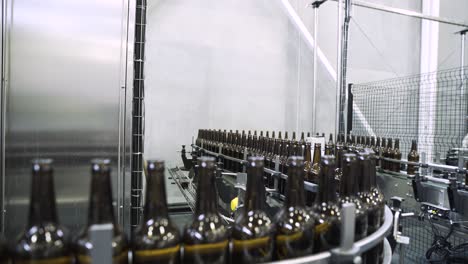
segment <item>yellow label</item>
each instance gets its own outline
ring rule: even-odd
[[[116,256],[113,257],[113,264],[121,264],[128,263],[128,251],[125,251],[120,254]],[[87,255],[77,255],[77,259],[79,264],[92,264],[91,257]]]
[[[56,258],[37,260],[14,260],[14,263],[17,264],[69,264],[73,263],[72,258],[70,257],[58,257],[60,258]]]
[[[302,232],[297,232],[292,234],[286,235],[280,235],[276,236],[276,241],[280,243],[285,243],[283,242],[298,240],[302,238],[303,234]]]
[[[268,244],[270,241],[271,240],[270,237],[262,237],[264,238],[260,238],[245,240],[239,240],[233,239],[233,246],[234,250],[239,250],[247,248],[254,248]]]
[[[180,248],[180,244],[176,246],[162,249],[146,250],[140,250],[134,251],[135,256],[139,258],[144,258],[159,257],[167,255],[171,255],[179,252]]]
[[[325,222],[315,226],[315,234],[319,234],[324,233],[329,230],[330,226],[331,225],[327,222]]]
[[[185,254],[190,253],[196,253],[194,252],[201,253],[210,253],[214,251],[218,251],[227,249],[228,241],[226,240],[221,242],[215,243],[206,244],[184,245],[184,252]]]

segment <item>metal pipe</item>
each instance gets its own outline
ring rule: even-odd
[[[5,182],[6,184],[5,165],[5,147],[6,139],[5,141],[6,133],[6,103],[8,83],[9,75],[8,76],[9,61],[8,52],[9,48],[9,44],[8,40],[9,36],[9,32],[8,31],[11,12],[6,11],[11,7],[11,1],[2,1],[2,12],[1,45],[1,74],[0,72],[2,78],[1,82],[0,101],[0,155],[1,197],[1,219],[0,223],[1,229],[1,233],[4,233],[5,229],[6,207]]]
[[[411,165],[417,166],[423,168],[433,168],[456,172],[463,173],[467,171],[467,169],[460,169],[456,166],[453,166],[441,164],[437,164],[428,162],[429,163],[423,162],[410,162],[406,160],[399,160],[388,158],[379,155],[379,159],[391,162],[396,163]]]
[[[464,74],[465,68],[464,70],[465,62],[464,64],[465,56],[465,47],[466,33],[468,30],[464,30],[460,32],[461,40],[461,53],[460,64],[461,84],[461,94],[462,98],[465,97],[465,100],[464,100],[466,103],[465,90],[465,78]],[[464,118],[465,126],[466,128],[468,123],[468,118]],[[461,146],[463,146],[463,136],[460,143]],[[468,111],[468,106],[467,109],[464,111]],[[468,113],[466,113],[467,115],[468,117]]]
[[[317,76],[318,78],[317,69],[317,60],[318,38],[318,22],[319,24],[318,15],[318,7],[314,7],[314,39],[313,60],[313,92],[312,111],[313,109],[312,118],[312,131],[316,131],[316,101],[317,81]]]
[[[340,130],[340,110],[341,92],[340,94],[341,88],[341,71],[342,73],[341,65],[342,55],[341,50],[342,30],[342,23],[343,11],[342,0],[337,0],[338,2],[338,14],[337,23],[338,27],[337,34],[337,73],[338,73],[336,77],[336,113],[335,134],[335,138],[338,138],[338,134],[340,133],[339,128]]]
[[[417,12],[409,10],[401,9],[402,8],[389,7],[384,5],[366,2],[365,1],[353,0],[353,5],[386,12],[406,16],[428,20],[435,21],[441,23],[464,27],[468,27],[468,23],[464,21],[455,20],[436,16],[427,15]],[[338,1],[340,0],[333,0]]]
[[[461,36],[461,54],[460,67],[463,68],[464,66],[465,53],[465,49],[466,33],[468,31],[463,31],[461,34],[460,32]],[[463,79],[462,80],[463,82]]]
[[[302,20],[291,5],[289,0],[280,0],[284,10],[291,22],[296,28],[302,37],[303,37],[306,44],[312,51],[315,47],[315,43],[314,39]],[[317,46],[318,59],[320,60],[332,79],[336,81],[337,74],[330,62],[326,57],[322,50]]]
[[[340,77],[341,85],[341,95],[340,93],[341,101],[340,105],[341,107],[341,124],[342,128],[339,129],[343,131],[345,137],[348,131],[347,128],[347,109],[348,109],[347,105],[349,97],[347,86],[346,81],[347,83],[347,63],[348,53],[349,31],[349,25],[351,17],[351,0],[345,0],[345,14],[343,22],[343,29],[342,34],[343,36],[342,41],[342,45],[341,50],[342,48],[341,63],[341,79]]]

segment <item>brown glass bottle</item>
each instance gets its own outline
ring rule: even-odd
[[[268,150],[265,156],[265,167],[270,169],[273,167],[274,169],[274,164],[275,156],[274,151],[275,153],[275,139],[273,138],[269,138],[267,139],[268,143]],[[266,186],[269,188],[273,188],[274,186],[274,180],[272,175],[271,174],[267,174],[266,177]]]
[[[47,263],[54,264],[69,264],[73,263],[73,256],[68,239],[67,232],[59,223],[56,210],[56,203],[53,177],[52,160],[48,159],[38,159],[33,161],[32,168],[32,174],[31,191],[28,220],[26,228],[14,245],[13,254],[13,264],[20,264]]]
[[[311,176],[311,181],[315,183],[318,183],[318,177],[320,173],[320,169],[321,151],[321,144],[319,143],[315,143],[314,147],[314,151],[312,163]]]
[[[205,263],[226,263],[228,256],[228,229],[218,211],[216,191],[212,190],[216,188],[215,181],[215,160],[210,157],[201,157],[198,162],[199,168],[199,177],[197,190],[196,207],[192,223],[185,228],[183,240],[184,244],[184,248],[183,263],[190,263],[198,264]]]
[[[400,150],[399,139],[396,139],[395,141],[394,152],[394,156],[393,158],[397,160],[401,160],[402,154]],[[400,172],[400,163],[396,162],[395,161],[392,165],[392,170],[396,172]]]
[[[393,142],[391,138],[390,137],[387,141],[386,155],[385,156],[386,158],[393,159],[394,157]],[[384,169],[388,170],[392,170],[393,162],[389,161],[387,161],[386,160]]]
[[[0,237],[0,264],[9,264],[10,262],[11,255],[7,245],[4,238],[2,237]],[[71,262],[66,262],[69,263]]]
[[[370,139],[370,147],[369,147],[373,152],[375,149],[376,143],[375,138],[373,135]]]
[[[368,235],[373,233],[381,226],[382,214],[382,207],[384,207],[382,199],[377,199],[377,198],[372,191],[371,186],[371,170],[375,170],[375,165],[372,165],[369,154],[365,153],[360,153],[358,156],[358,161],[360,174],[359,181],[359,190],[358,195],[361,200],[365,203],[367,207],[368,230]],[[366,258],[366,263],[375,264],[379,263],[380,254],[380,250],[379,246],[377,246],[368,251],[364,254],[365,260]]]
[[[311,155],[312,157],[311,150],[311,143],[306,141],[306,145],[304,153],[304,175],[305,181],[312,182],[313,182],[314,178],[312,170],[313,166],[312,160]],[[313,203],[315,199],[315,193],[309,192],[308,191],[305,193],[305,197],[306,201],[305,202],[307,206],[312,206]]]
[[[382,138],[380,150],[380,153],[381,157],[385,158],[387,154],[387,149],[386,138]],[[379,159],[380,163],[381,164],[379,164],[382,169],[385,169],[386,167],[386,161],[382,159]]]
[[[368,173],[369,175],[371,191],[374,198],[378,207],[380,219],[380,222],[379,227],[385,220],[385,200],[384,196],[382,192],[379,188],[377,184],[376,170],[375,167],[376,161],[376,157],[372,154],[369,155],[370,164],[370,168]],[[379,263],[383,263],[383,242],[381,242],[377,247],[377,249],[379,253]],[[374,231],[370,230],[369,233]]]
[[[243,130],[242,137],[238,139],[240,140],[238,145],[237,146],[237,158],[241,160],[244,160],[244,154],[246,151],[247,146],[248,148],[247,141],[248,143],[247,136]],[[236,161],[236,172],[242,172],[243,170],[243,166],[241,163],[237,163]]]
[[[408,161],[410,162],[414,162],[418,163],[419,161],[419,154],[417,151],[417,145],[416,140],[412,140],[411,149],[409,153],[408,154]],[[410,175],[415,175],[415,174],[417,171],[417,166],[413,165],[408,165],[407,168],[407,174]]]
[[[312,172],[312,164],[313,166],[311,155],[312,157],[311,150],[311,143],[307,141],[304,154],[304,165],[305,177],[304,177],[306,181],[312,182],[312,176],[310,175]]]
[[[253,138],[251,134],[247,135],[247,143],[246,141],[247,147],[247,157],[251,156],[253,152]]]
[[[121,229],[116,223],[114,215],[114,209],[112,203],[112,195],[110,169],[110,159],[95,159],[91,161],[91,187],[88,212],[88,223],[75,242],[75,251],[78,264],[86,264],[91,263],[91,257],[90,259],[92,244],[89,233],[91,225],[100,224],[113,224],[113,229],[112,249],[113,251],[113,264],[124,264],[128,263],[128,245],[125,235]]]
[[[232,156],[232,144],[234,135],[231,131],[227,133],[226,139],[222,147],[222,154],[229,157]],[[224,170],[225,169],[229,170],[232,171],[231,160],[227,159],[223,159]]]
[[[344,147],[343,140],[339,140],[341,141],[337,141],[335,149],[335,162],[336,166],[335,173],[335,184],[337,187],[337,191],[339,191],[339,183],[341,179],[343,173],[342,170],[342,166],[343,156],[345,153]],[[344,135],[342,135],[342,139],[344,139]]]
[[[143,217],[143,221],[135,233],[132,239],[133,259],[133,264],[149,264],[153,263],[170,264],[180,263],[180,237],[178,229],[172,223],[169,217],[168,212],[166,196],[165,179],[164,173],[165,167],[163,161],[148,161],[147,170],[147,181],[146,198]]]
[[[377,156],[381,155],[380,154],[380,149],[381,147],[380,142],[381,144],[380,139],[380,137],[377,137],[375,144],[373,148],[374,154]]]
[[[301,137],[299,141],[299,147],[300,153],[298,153],[298,156],[304,156],[304,153],[306,145],[305,136],[303,131],[301,134]]]
[[[197,137],[195,141],[195,145],[200,146],[202,135],[202,129],[198,129],[198,132]]]
[[[304,194],[304,161],[302,157],[290,157],[288,162],[289,164],[288,185],[286,195],[286,200],[284,206],[275,217],[277,225],[276,238],[276,255],[275,259],[280,260],[299,257],[311,254],[313,250],[315,218],[306,207]]]
[[[285,139],[282,142],[282,153],[280,157],[280,170],[283,174],[287,174],[287,160],[289,156],[290,150],[290,148],[289,141]],[[278,183],[279,193],[284,195],[285,191],[286,184],[286,180],[281,178],[278,181]]]
[[[314,241],[314,252],[318,252],[330,249],[339,246],[341,230],[340,225],[341,225],[340,210],[338,203],[335,184],[335,157],[333,156],[324,155],[321,160],[321,167],[319,179],[319,188],[316,200],[312,208],[313,214],[316,217]]]
[[[252,143],[251,147],[249,151],[249,156],[254,156],[258,153],[258,149],[259,143],[258,138],[256,134],[256,131],[255,131],[252,139]]]
[[[231,263],[255,263],[268,262],[272,260],[274,235],[275,228],[272,220],[265,211],[266,205],[266,195],[263,178],[264,157],[251,157],[248,159],[247,172],[247,176],[246,193],[244,206],[236,217],[232,232],[232,246]]]
[[[367,205],[361,201],[362,200],[358,197],[359,187],[359,177],[359,166],[355,154],[348,153],[343,155],[342,165],[342,169],[343,173],[340,181],[339,202],[339,206],[342,207],[346,203],[353,203],[356,205],[355,236],[355,241],[360,240],[367,236],[367,216]]]
[[[325,145],[325,151],[324,149],[325,153],[323,154],[328,155],[333,155],[334,153],[334,148],[333,137],[331,133],[329,139],[329,140]]]

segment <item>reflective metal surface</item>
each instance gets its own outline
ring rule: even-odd
[[[106,0],[100,1],[82,0],[8,1],[7,54],[6,120],[5,189],[5,230],[8,237],[15,236],[25,223],[30,189],[30,160],[39,157],[54,158],[55,182],[60,221],[72,230],[80,229],[85,223],[90,180],[90,159],[97,157],[108,157],[112,159],[113,193],[119,221],[123,224],[126,186],[126,168],[128,164],[128,124],[131,111],[127,104],[129,96],[125,89],[128,82],[127,75],[127,36],[130,0]]]

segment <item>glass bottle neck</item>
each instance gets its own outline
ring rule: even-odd
[[[256,210],[262,210],[265,208],[266,198],[266,193],[264,185],[263,174],[263,167],[250,167],[247,171],[247,182],[246,189],[245,208],[246,208],[245,212]]]
[[[367,193],[371,191],[371,181],[370,177],[371,175],[371,171],[369,170],[373,169],[371,165],[371,160],[367,158],[363,158],[362,156],[358,158],[360,172],[359,183],[359,191],[362,192]]]
[[[358,192],[356,178],[357,180],[357,172],[358,168],[355,160],[350,162],[349,161],[345,161],[342,165],[343,166],[342,171],[343,171],[342,176],[340,182],[340,196],[346,197],[347,196],[352,196],[356,194]]]
[[[285,204],[287,208],[292,207],[305,207],[304,181],[304,171],[303,167],[293,167],[295,166],[289,168],[288,172],[288,176],[287,195]]]
[[[55,194],[52,171],[40,171],[38,172],[33,172],[32,178],[30,202],[29,213],[29,217],[28,222],[29,226],[37,225],[41,225],[45,223],[56,223],[58,222],[56,210],[56,205]]]
[[[161,171],[156,171],[148,172],[147,183],[146,198],[144,212],[144,218],[145,222],[156,217],[161,217],[168,218],[168,213],[165,183],[164,172],[163,170]]]
[[[411,150],[413,151],[417,151],[417,145],[416,141],[412,141]]]
[[[337,201],[337,198],[335,190],[335,185],[334,176],[335,166],[322,166],[320,171],[319,184],[320,188],[317,197],[317,201],[319,204],[322,203],[329,203],[329,202],[333,203]]]
[[[314,148],[314,150],[313,163],[316,164],[320,163],[321,155],[321,146],[316,144]]]
[[[310,144],[306,144],[306,146],[304,152],[304,160],[306,163],[310,163],[312,161],[311,158],[311,146]]]
[[[91,182],[91,189],[89,205],[88,226],[95,224],[110,223],[115,224],[115,220],[113,207],[112,202],[112,192],[111,187],[110,172],[93,172]]]
[[[376,161],[375,157],[370,157],[369,160],[369,164],[368,171],[367,176],[368,174],[368,179],[370,188],[372,189],[377,187],[376,168]]]
[[[207,213],[217,213],[217,198],[215,181],[214,168],[199,167],[199,176],[197,190],[196,210],[195,214],[199,215]]]

